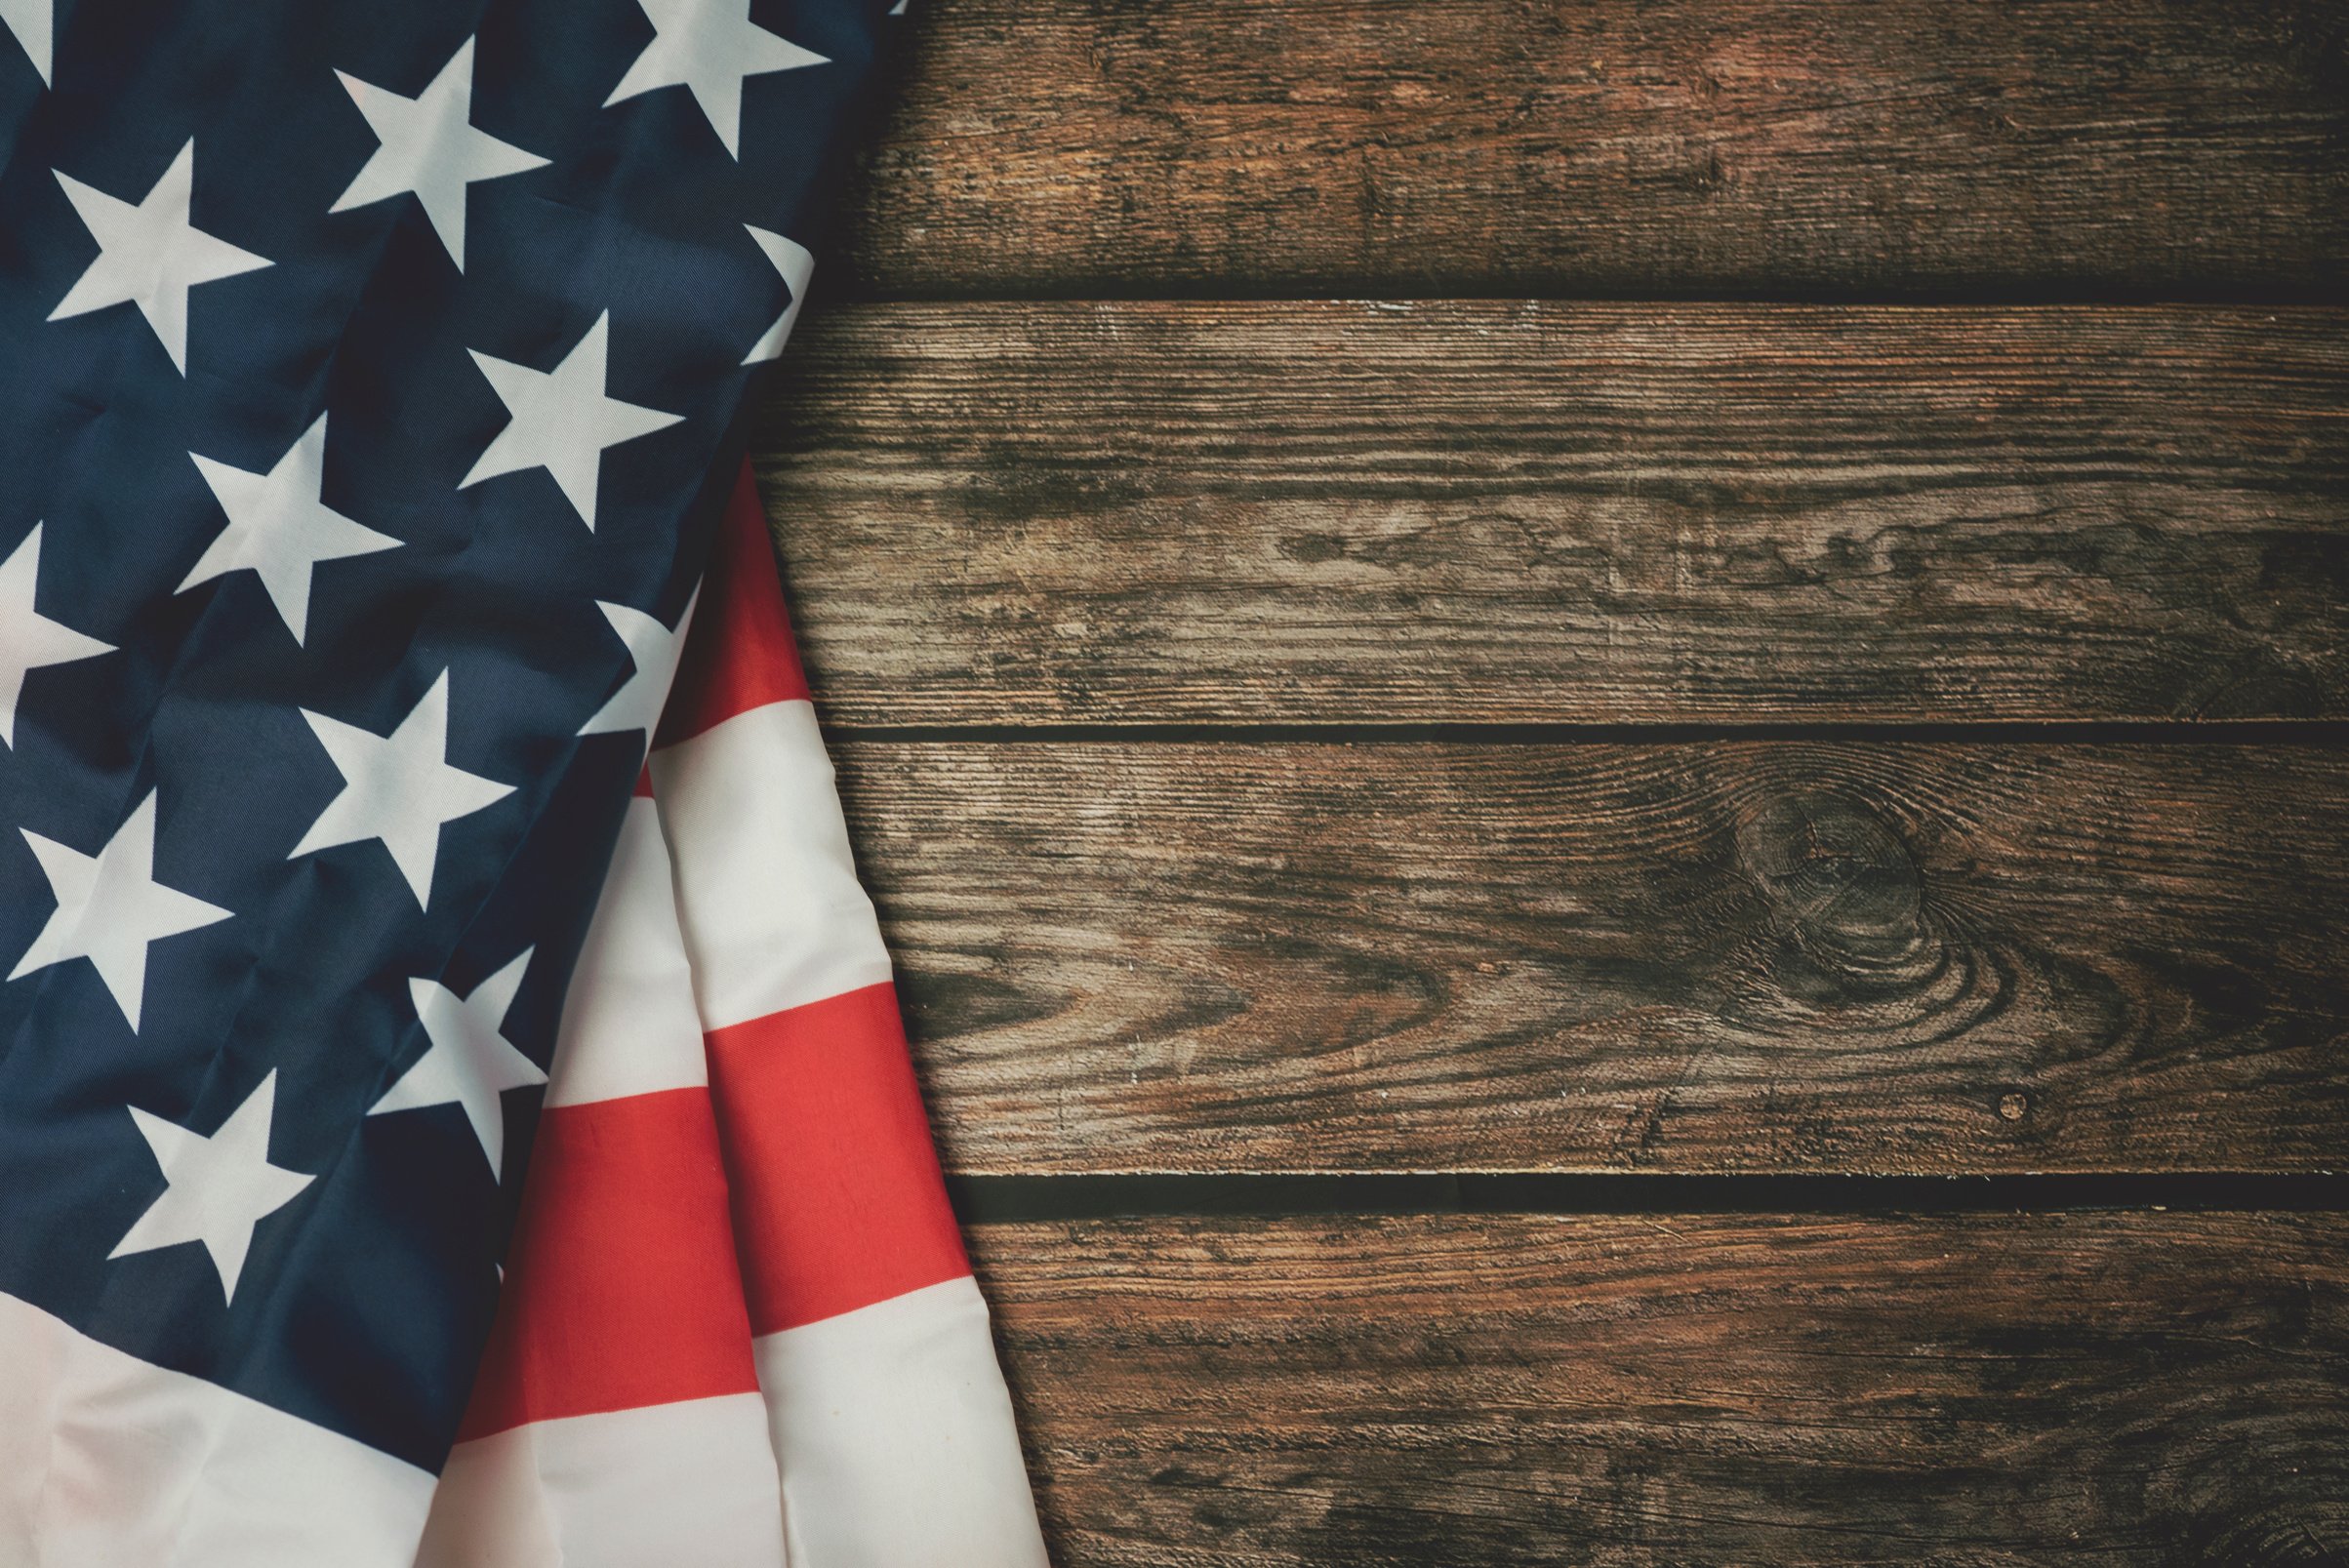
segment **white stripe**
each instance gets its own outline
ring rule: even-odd
[[[0,1563],[22,1568],[407,1568],[425,1519],[434,1484],[428,1473],[340,1434],[199,1379],[148,1364],[84,1336],[46,1311],[0,1294]]]
[[[1011,1409],[990,1336],[988,1309],[974,1280],[966,1276],[752,1342],[783,1478],[790,1568],[1044,1568],[1047,1562]]]
[[[749,710],[651,756],[656,797],[675,866],[677,898],[704,1026],[713,1030],[886,981],[892,973],[870,901],[858,881],[832,775],[810,702],[793,700]]]
[[[640,796],[630,799],[612,864],[565,1002],[547,1102],[547,1106],[583,1104],[708,1083],[707,1063],[688,963],[679,927],[669,860],[654,801]]]
[[[450,1457],[416,1568],[648,1568],[688,1563],[695,1568],[781,1568],[785,1561],[777,1480],[757,1394],[743,1394],[540,1422],[460,1444]]]

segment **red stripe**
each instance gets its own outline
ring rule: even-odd
[[[650,798],[654,795],[653,783],[648,762],[640,772],[639,778],[634,787],[635,797]]]
[[[753,1332],[760,1336],[831,1316],[970,1273],[912,1071],[893,986],[883,983],[720,1030],[708,1036],[712,1085],[723,1142]]]
[[[747,462],[728,505],[681,662],[655,744],[666,746],[692,738],[740,713],[783,701],[807,700],[810,695],[786,607],[766,518]]]
[[[470,1439],[535,1421],[750,1391],[757,1387],[741,1278],[729,1227],[726,1184],[708,1090],[687,1088],[546,1110],[539,1125],[511,1255],[487,1354],[460,1436]]]

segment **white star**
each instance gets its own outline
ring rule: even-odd
[[[512,416],[458,487],[464,489],[488,479],[536,467],[545,467],[591,532],[595,528],[601,451],[680,422],[683,417],[606,397],[609,317],[606,310],[551,372],[542,372],[473,350],[471,355]]]
[[[812,252],[784,236],[748,224],[744,225],[782,276],[790,292],[790,301],[782,314],[752,347],[742,362],[746,365],[779,358],[790,336],[806,296],[815,263]]]
[[[202,1135],[135,1106],[127,1107],[169,1184],[107,1256],[111,1260],[192,1241],[202,1242],[221,1278],[225,1300],[231,1303],[258,1223],[290,1202],[312,1183],[314,1176],[276,1166],[268,1161],[276,1072],[272,1070],[213,1135]]]
[[[52,84],[54,22],[55,0],[0,0],[0,20],[16,37],[35,67],[45,86]]]
[[[513,792],[513,787],[449,766],[445,760],[450,699],[447,670],[387,738],[305,709],[302,713],[346,783],[287,858],[372,839],[382,840],[423,907],[428,905],[442,824],[486,809]]]
[[[41,864],[58,906],[8,977],[10,981],[81,956],[89,959],[136,1033],[141,1023],[148,945],[229,918],[231,912],[161,884],[152,879],[158,799],[152,790],[96,856],[86,855],[26,829],[20,829]]]
[[[666,701],[698,599],[698,587],[672,631],[654,617],[624,605],[598,601],[597,606],[627,646],[632,662],[632,674],[578,733],[583,736],[643,731],[649,740]]]
[[[268,266],[274,263],[193,227],[190,221],[193,141],[186,143],[149,192],[135,206],[56,172],[56,177],[101,251],[48,317],[52,322],[126,302],[136,303],[182,374],[185,375],[188,297],[193,286]]]
[[[313,570],[320,563],[396,548],[402,542],[363,527],[323,504],[322,494],[327,417],[323,414],[263,476],[195,454],[188,454],[229,520],[179,586],[178,593],[233,571],[253,569],[298,645],[304,644]]]
[[[34,606],[43,526],[38,523],[0,566],[0,744],[13,748],[15,720],[25,674],[32,669],[95,657],[113,651],[113,647],[40,616]]]
[[[338,76],[381,143],[330,211],[341,212],[414,191],[442,244],[461,272],[465,263],[467,186],[471,182],[505,177],[544,166],[548,162],[474,128],[469,121],[474,39],[468,38],[416,98],[410,99],[338,71]]]
[[[504,969],[481,983],[467,998],[461,999],[443,985],[430,980],[411,980],[412,998],[430,1044],[426,1054],[411,1066],[368,1112],[375,1115],[454,1104],[461,1106],[496,1177],[502,1180],[504,1125],[501,1093],[546,1083],[548,1075],[504,1037],[502,1028],[533,954],[527,949]]]
[[[677,85],[687,87],[730,154],[739,159],[742,84],[746,76],[828,63],[828,60],[749,21],[750,0],[637,0],[656,29],[656,37],[639,55],[605,102],[606,107],[643,93]]]

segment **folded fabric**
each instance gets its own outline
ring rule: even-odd
[[[491,1351],[434,1507],[421,1568],[588,1568],[688,1560],[704,1568],[856,1568],[926,1563],[1003,1568],[1045,1561],[1005,1387],[930,1140],[874,912],[860,884],[750,476],[746,465],[693,626],[687,656],[575,974]]]
[[[1004,1397],[921,1128],[870,910],[856,887],[808,705],[750,513],[702,587],[741,455],[735,421],[753,370],[781,353],[805,296],[824,174],[871,78],[885,0],[0,0],[0,1568],[401,1568],[426,1557],[520,1564],[1038,1560]],[[641,796],[633,797],[690,623],[705,629]]]

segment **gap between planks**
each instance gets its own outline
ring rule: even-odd
[[[1147,1218],[1479,1215],[1640,1216],[1768,1214],[1834,1216],[2079,1213],[2127,1211],[2349,1213],[2349,1171],[2300,1175],[2226,1171],[1949,1177],[1781,1174],[1720,1175],[1447,1171],[1407,1173],[1286,1173],[1199,1175],[961,1176],[949,1179],[955,1211],[965,1226]]]
[[[2349,744],[2349,719],[2239,719],[2235,720],[1880,722],[1630,723],[1372,723],[1341,721],[1328,724],[1166,723],[888,725],[866,722],[825,723],[826,734],[844,742],[879,744],[1157,744],[1236,745],[1288,744],[1484,745],[1520,747],[1729,743],[1836,744],[1842,743],[2030,744],[2285,745],[2337,747]]]

